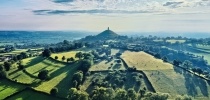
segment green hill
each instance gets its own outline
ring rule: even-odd
[[[119,35],[114,32],[111,30],[110,31],[108,26],[108,29],[104,31],[97,35],[96,36],[96,37],[101,38],[115,38],[119,36]]]

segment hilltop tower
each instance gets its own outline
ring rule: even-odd
[[[96,35],[99,39],[99,37],[102,38],[100,37],[105,38],[110,38],[108,39],[114,38],[120,36],[114,32],[113,31],[109,29],[109,28],[108,26],[107,30],[104,31],[97,35]]]

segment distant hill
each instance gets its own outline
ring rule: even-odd
[[[110,31],[108,26],[108,29],[104,31],[97,35],[95,36],[98,38],[115,38],[119,36],[119,35],[111,30]]]
[[[102,32],[97,35],[93,35],[87,36],[84,38],[80,39],[80,41],[90,41],[88,42],[93,41],[101,41],[112,40],[116,40],[120,39],[118,40],[127,39],[127,36],[123,36],[119,35],[113,31],[109,29],[109,26],[108,29]]]

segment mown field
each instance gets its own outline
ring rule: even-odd
[[[10,79],[20,83],[24,83],[31,84],[30,86],[32,86],[35,90],[42,91],[48,93],[49,93],[52,88],[56,87],[59,89],[58,96],[63,97],[67,97],[70,86],[71,88],[71,83],[72,77],[74,73],[77,69],[77,67],[80,62],[76,62],[71,64],[64,63],[50,58],[46,58],[39,56],[40,57],[35,57],[29,58],[22,60],[22,63],[25,67],[25,71],[19,70],[15,67],[12,68],[11,71],[8,72],[8,76]],[[49,71],[49,80],[44,81],[40,81],[40,79],[38,79],[38,73],[45,69]],[[23,96],[23,98],[28,98],[32,96]],[[6,94],[5,97],[10,95],[11,94],[6,92],[7,96]],[[16,86],[16,84],[12,84],[12,86]],[[2,93],[0,90],[0,94]],[[4,84],[3,82],[2,84]]]
[[[9,98],[5,99],[8,100],[62,100],[62,99],[50,96],[51,95],[48,95],[38,92],[31,90],[27,89],[29,90],[25,90],[19,93],[14,95]]]
[[[149,80],[152,84],[156,91],[157,92],[168,93],[172,96],[169,97],[172,98],[176,97],[176,95],[182,95],[186,94],[196,98],[194,99],[199,99],[208,100],[209,98],[210,88],[208,83],[204,80],[185,71],[177,67],[173,67],[173,65],[166,63],[161,60],[157,59],[150,55],[145,53],[146,52],[136,52],[126,51],[122,54],[121,58],[122,57],[128,65],[130,67],[136,66],[137,70],[142,70],[147,76]]]
[[[7,80],[0,80],[0,100],[1,100],[7,97],[8,96],[9,96],[25,88],[25,86],[23,85],[17,84],[13,82],[11,82]]]
[[[196,55],[203,56],[204,56],[204,59],[208,61],[208,65],[210,65],[209,61],[210,63],[210,45],[203,45],[199,44],[191,45],[193,44],[188,44],[189,47],[186,47],[186,51]]]
[[[62,59],[62,58],[64,55],[66,59],[69,58],[73,57],[75,60],[78,60],[78,58],[75,58],[75,54],[80,51],[70,51],[70,52],[56,53],[52,54],[51,56],[54,60],[55,56],[58,56],[58,59],[56,60],[63,61]],[[66,61],[67,60],[64,61],[65,63]]]
[[[17,49],[13,51],[8,53],[1,53],[0,55],[5,55],[16,54],[20,54],[22,52],[26,52],[28,50],[26,49]]]
[[[34,82],[38,82],[36,81],[40,80],[33,77],[31,77],[33,74],[33,72],[26,73],[21,70],[18,70],[17,66],[18,65],[14,66],[13,67],[8,73],[8,77],[13,80],[16,80],[17,82],[31,84]],[[33,58],[29,58],[22,60],[22,64],[26,67],[25,68],[26,71],[29,71],[27,70],[26,69],[30,69],[34,67],[31,66],[36,66],[41,67],[46,65],[41,62],[45,60],[45,58],[41,57],[31,57]],[[39,66],[40,65],[42,66]]]
[[[125,61],[129,67],[133,67],[133,66],[137,68],[137,70],[144,70],[142,71],[149,70],[158,70],[173,69],[173,65],[169,64],[170,63],[165,63],[161,60],[160,59],[156,59],[152,56],[144,52],[137,52],[125,51],[121,56]]]
[[[170,40],[166,40],[166,42],[173,43],[171,44],[178,42],[178,43],[182,43],[186,42],[186,40],[182,40],[174,39],[168,39]],[[163,42],[163,40],[162,39],[159,39],[155,40],[152,41],[156,42]]]
[[[34,88],[37,90],[42,91],[49,93],[50,91],[53,87],[57,87],[59,90],[58,95],[62,97],[66,97],[71,86],[72,86],[71,83],[72,77],[76,70],[77,70],[77,67],[79,63],[80,62],[64,66],[63,67],[56,70],[51,73],[50,74],[50,80],[42,82],[41,84]]]

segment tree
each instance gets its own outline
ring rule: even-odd
[[[120,57],[122,54],[123,53],[116,53],[116,57]]]
[[[99,88],[97,88],[91,92],[93,93],[92,96],[92,100],[111,100],[111,96],[110,95],[112,94],[109,94],[113,92],[110,92],[106,89],[108,88],[101,87]]]
[[[84,91],[80,91],[75,88],[71,88],[69,91],[69,94],[68,99],[71,100],[88,100],[89,95]]]
[[[130,89],[132,88],[128,89],[127,93],[128,99],[129,100],[136,100],[137,99],[137,95],[135,91],[133,90],[135,89]]]
[[[6,78],[7,77],[7,73],[3,70],[1,71],[0,72],[0,79]]]
[[[21,55],[23,59],[27,58],[28,56],[26,52],[21,52],[20,55]]]
[[[45,80],[50,77],[48,75],[48,70],[43,70],[39,72],[38,77],[40,80]]]
[[[162,60],[165,62],[169,61],[167,60],[169,59],[165,56],[161,58],[163,59]]]
[[[178,60],[173,60],[173,64],[176,66],[178,66],[182,63]]]
[[[118,100],[127,100],[127,92],[123,89],[120,88],[116,90],[116,94],[115,99]]]
[[[162,56],[158,53],[157,53],[153,56],[160,59],[161,57]]]
[[[69,61],[73,62],[75,60],[72,56],[71,58],[67,58],[67,62],[71,62]]]
[[[76,60],[72,57],[71,56],[70,61],[74,61]]]
[[[22,55],[17,55],[17,60],[22,60],[23,59]]]
[[[11,63],[9,62],[4,62],[4,67],[6,71],[9,71],[11,67]]]
[[[197,68],[196,71],[199,75],[203,73],[203,70],[201,68]]]
[[[116,60],[116,61],[119,65],[121,62],[120,58],[119,60]]]
[[[70,42],[66,40],[65,41],[64,39],[63,44],[68,45],[69,45]]]
[[[78,70],[84,71],[83,72],[84,74],[88,72],[88,71],[91,66],[91,62],[88,60],[82,60],[80,65],[78,66]]]
[[[58,56],[55,56],[56,61],[58,58]]]
[[[77,58],[81,59],[83,56],[82,52],[78,52],[75,54],[75,58]]]
[[[188,61],[190,60],[185,60],[183,63],[183,67],[187,69],[191,68],[192,66],[192,62]]]
[[[18,69],[20,70],[24,69],[24,64],[23,66],[20,62],[18,65]]]
[[[63,61],[66,59],[64,55],[62,58]]]
[[[194,73],[194,75],[197,70],[196,68],[192,68],[192,70]]]
[[[51,89],[50,93],[52,96],[56,96],[58,92],[58,88],[55,87]]]
[[[146,90],[145,89],[141,89],[140,92],[140,96],[143,97],[146,92]]]
[[[48,49],[46,49],[42,52],[42,56],[45,57],[50,57],[51,55],[51,51]]]
[[[0,71],[3,71],[4,70],[2,65],[0,65]]]
[[[147,92],[149,93],[145,94],[145,100],[167,100],[169,96],[169,94],[161,93],[163,94],[159,93],[155,93]]]
[[[67,58],[67,62],[70,62],[70,58]]]
[[[74,88],[77,88],[78,84],[79,83],[75,80],[74,80],[72,85],[73,85]]]
[[[88,59],[92,58],[92,55],[89,53],[83,53],[83,55],[84,59]]]
[[[16,62],[18,60],[16,55],[12,57],[12,61],[13,60]]]
[[[81,83],[83,79],[83,72],[81,71],[77,71],[79,72],[74,73],[73,78],[73,80],[75,80],[79,83],[77,85],[81,84]]]

